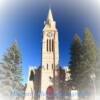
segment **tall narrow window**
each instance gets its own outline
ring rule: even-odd
[[[54,68],[52,63],[52,70]]]
[[[47,52],[48,50],[48,38],[47,40]]]
[[[51,40],[51,52],[52,50],[52,38]]]
[[[54,51],[54,40],[52,38],[52,51]]]
[[[48,63],[47,65],[47,71],[48,69]]]
[[[51,53],[51,38],[49,41],[49,50]]]

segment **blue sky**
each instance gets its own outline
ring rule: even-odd
[[[69,49],[72,41],[72,38],[75,33],[79,34],[80,37],[83,37],[84,29],[86,27],[88,27],[91,31],[98,46],[99,48],[100,44],[100,4],[99,0],[51,0],[6,0],[1,0],[0,3],[0,59],[2,63],[2,57],[6,50],[11,44],[14,40],[17,40],[18,46],[21,52],[22,56],[23,64],[22,62],[23,68],[23,72],[24,82],[26,82],[27,81],[28,69],[30,65],[37,66],[41,64],[41,43],[42,30],[44,26],[44,22],[46,19],[48,12],[50,5],[53,13],[54,19],[56,21],[58,30],[59,36],[60,61],[59,62],[61,66],[65,66],[68,65],[70,57],[69,53]]]

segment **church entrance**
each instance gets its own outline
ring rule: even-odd
[[[49,86],[47,89],[46,93],[47,99],[48,100],[54,100],[54,90],[53,86]]]

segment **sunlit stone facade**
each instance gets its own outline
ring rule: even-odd
[[[44,22],[44,26],[42,36],[42,49],[41,60],[41,64],[39,68],[37,69],[33,67],[30,67],[29,70],[29,74],[28,81],[27,85],[26,90],[25,100],[62,100],[64,99],[64,95],[63,95],[65,91],[64,90],[65,78],[65,74],[66,70],[61,68],[59,64],[59,47],[58,36],[58,32],[56,27],[56,23],[53,18],[52,13],[50,8],[48,14],[46,21]]]

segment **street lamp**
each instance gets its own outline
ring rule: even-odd
[[[95,100],[96,100],[96,91],[95,80],[96,76],[95,73],[92,73],[90,76],[91,79],[93,83],[94,94]]]

